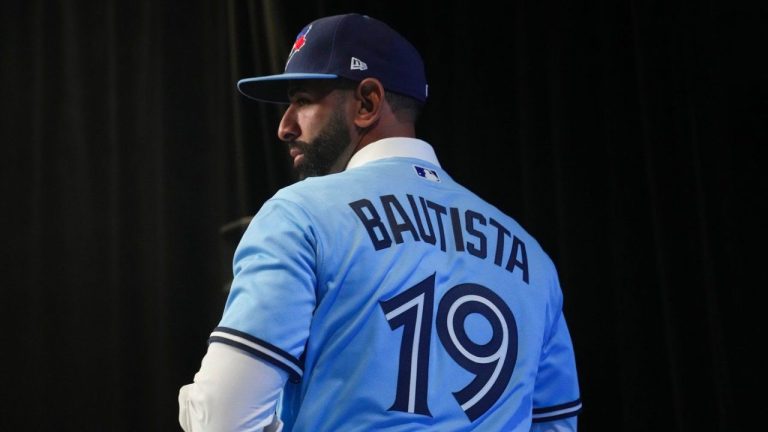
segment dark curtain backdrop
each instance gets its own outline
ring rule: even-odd
[[[514,217],[538,238],[558,266],[580,373],[584,411],[579,422],[583,431],[737,431],[763,422],[753,393],[762,361],[755,348],[765,345],[757,298],[766,286],[761,210],[767,193],[759,179],[765,160],[765,71],[757,66],[766,49],[760,30],[767,9],[743,7],[729,1],[513,1],[501,7],[478,2],[336,1],[32,1],[4,2],[0,11],[0,147],[2,151],[2,405],[0,430],[177,431],[177,388],[191,380],[206,349],[206,338],[220,316],[230,275],[231,254],[244,222],[279,188],[292,182],[285,152],[275,136],[280,108],[248,102],[236,92],[235,83],[241,77],[280,71],[294,37],[303,25],[321,15],[357,11],[382,19],[411,39],[425,57],[431,95],[417,133],[434,144],[443,164],[453,176]]]

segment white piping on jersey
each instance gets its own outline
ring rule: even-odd
[[[358,167],[375,160],[393,157],[407,157],[420,159],[440,167],[438,160],[431,145],[424,141],[419,139],[406,137],[392,137],[375,141],[365,146],[354,154],[348,163],[346,169]]]
[[[303,375],[303,371],[290,360],[279,354],[263,346],[241,337],[228,333],[217,331],[213,331],[210,336],[215,336],[230,340],[241,344],[263,353],[280,362],[295,372],[300,377]]]
[[[582,408],[582,404],[578,403],[577,405],[559,410],[542,413],[534,413],[532,416],[533,419],[539,419],[548,418],[565,414],[574,413]]]

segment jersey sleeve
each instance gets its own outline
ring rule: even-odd
[[[544,422],[534,423],[532,424],[529,432],[577,432],[577,417],[573,416],[566,418]]]
[[[299,206],[287,200],[273,198],[265,203],[250,223],[235,252],[234,259],[234,277],[221,321],[208,341],[223,343],[236,347],[273,364],[287,371],[292,381],[298,381],[303,373],[302,356],[309,333],[311,319],[316,302],[316,268],[318,249],[315,233],[309,217]]]
[[[533,423],[554,421],[578,415],[582,409],[573,345],[562,309],[562,294],[559,284],[555,278],[553,297],[551,326],[542,349],[535,385],[533,401]]]

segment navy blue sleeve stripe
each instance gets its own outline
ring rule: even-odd
[[[581,405],[581,399],[577,399],[567,403],[547,407],[539,408],[534,408],[533,411],[534,414],[546,413],[565,409],[570,408]]]
[[[209,342],[215,342],[224,343],[236,347],[271,363],[285,370],[290,374],[293,381],[298,381],[303,375],[303,368],[300,361],[288,353],[273,345],[240,331],[224,327],[217,327],[211,334],[209,338]]]
[[[533,409],[533,423],[552,421],[561,419],[577,415],[582,411],[582,404],[580,399],[563,404],[547,407]]]
[[[289,375],[289,379],[293,382],[299,382],[301,377],[302,376],[296,374],[295,370],[286,366],[285,364],[262,352],[254,349],[246,345],[224,338],[214,336],[209,338],[208,343],[222,343],[236,348],[246,352],[277,367],[286,371]]]

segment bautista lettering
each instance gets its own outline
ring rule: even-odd
[[[406,241],[424,242],[439,247],[444,252],[451,248],[458,252],[466,252],[480,259],[493,259],[494,264],[507,270],[511,273],[517,269],[522,272],[522,280],[529,284],[528,264],[525,243],[513,234],[499,222],[476,211],[444,206],[424,198],[406,194],[406,202],[402,202],[394,195],[381,195],[375,205],[370,199],[360,199],[349,204],[362,223],[368,234],[375,250],[381,250]],[[511,247],[505,257],[506,242],[511,240]]]

